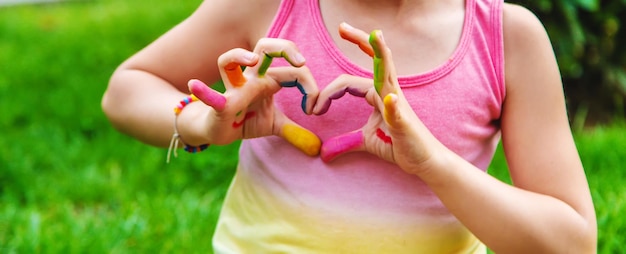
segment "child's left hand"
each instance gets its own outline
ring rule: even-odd
[[[397,164],[407,172],[414,173],[432,168],[438,161],[435,156],[441,154],[440,151],[447,150],[428,130],[414,112],[405,98],[399,86],[390,50],[383,39],[382,32],[378,31],[372,32],[368,39],[368,34],[343,23],[340,27],[340,33],[343,38],[356,44],[366,53],[374,58],[374,83],[372,87],[372,80],[353,76],[342,76],[331,83],[320,93],[314,113],[323,114],[327,110],[331,100],[340,97],[346,92],[356,96],[365,97],[368,103],[376,108],[363,128],[324,141],[321,150],[321,157],[326,163],[343,154],[356,151],[366,151],[386,160]]]

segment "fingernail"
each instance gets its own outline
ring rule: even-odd
[[[340,25],[344,27],[343,28],[348,30],[352,30],[355,28],[353,27],[347,23],[346,22],[342,22]]]
[[[380,40],[380,41],[384,43],[385,42],[383,34],[384,33],[380,30],[379,29],[378,36]]]
[[[191,79],[188,81],[188,85],[189,87],[199,85],[206,85],[203,82],[197,79]]]
[[[305,61],[305,59],[303,55],[299,53],[295,53],[297,54],[294,57],[294,61],[298,63],[304,63]]]
[[[250,52],[246,52],[244,55],[245,60],[249,61],[253,61],[255,57],[256,57],[258,56],[254,53]]]

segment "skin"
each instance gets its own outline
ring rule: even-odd
[[[307,97],[306,90],[317,91],[314,87],[308,87],[298,82],[277,82],[275,78],[279,74],[267,72],[274,57],[284,57],[292,66],[301,67],[305,61],[297,51],[267,51],[272,49],[274,44],[290,44],[284,40],[266,39],[266,42],[257,44],[256,53],[262,52],[263,60],[260,64],[254,61],[248,63],[240,62],[231,58],[246,50],[240,49],[231,50],[220,56],[217,63],[221,68],[222,77],[226,76],[225,82],[226,92],[222,94],[210,88],[201,81],[195,79],[188,82],[189,90],[203,102],[215,111],[210,120],[213,137],[213,142],[222,143],[229,143],[237,139],[252,138],[271,135],[280,136],[309,156],[318,156],[321,146],[321,140],[313,133],[290,120],[281,112],[275,109],[270,96],[282,87],[296,87],[305,95],[301,106],[304,112],[307,113]],[[243,72],[239,66],[247,64],[248,68]],[[231,121],[230,129],[223,123]],[[283,68],[283,72],[291,70]],[[292,60],[292,54],[296,60]]]
[[[464,5],[462,0],[370,1],[319,1],[324,21],[340,50],[356,64],[371,69],[373,60],[368,31],[380,29],[386,36],[377,33],[373,43],[378,47],[383,68],[380,93],[376,92],[371,79],[342,75],[320,92],[298,53],[297,47],[285,41],[262,39],[273,17],[279,1],[265,0],[214,0],[205,2],[189,18],[123,63],[113,75],[103,99],[103,109],[117,129],[149,144],[167,146],[172,133],[172,106],[189,93],[188,82],[192,77],[208,85],[220,79],[229,80],[224,68],[233,63],[248,67],[243,73],[247,83],[239,87],[226,82],[227,90],[223,95],[227,100],[222,111],[203,103],[191,103],[179,114],[178,129],[185,142],[190,145],[229,143],[237,139],[271,135],[292,138],[282,133],[283,127],[294,123],[273,107],[271,95],[281,88],[280,83],[298,80],[308,94],[306,110],[310,114],[320,114],[329,109],[333,95],[355,91],[376,109],[364,127],[349,134],[350,142],[338,142],[336,146],[347,146],[331,154],[333,158],[352,151],[365,151],[396,164],[406,172],[419,176],[466,227],[491,249],[499,253],[596,253],[597,230],[594,209],[584,172],[568,124],[560,75],[549,40],[540,22],[527,9],[505,3],[503,13],[506,83],[507,92],[501,117],[502,141],[514,186],[507,185],[482,172],[441,144],[421,122],[408,105],[397,83],[396,76],[427,71],[446,61],[456,47],[462,26]],[[293,59],[295,67],[269,68],[262,78],[256,72],[264,52],[283,52]],[[244,118],[240,112],[256,112],[256,116],[247,120],[239,131],[234,131],[231,124]],[[387,143],[377,135],[377,130],[383,131],[393,142]],[[330,156],[323,151],[331,140],[327,140],[321,148],[321,159]],[[362,30],[339,24],[345,21]]]

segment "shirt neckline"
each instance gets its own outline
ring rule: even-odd
[[[471,36],[473,26],[472,25],[474,17],[475,0],[465,0],[465,13],[461,35],[457,46],[447,61],[428,71],[420,73],[408,75],[399,75],[398,79],[400,86],[407,87],[430,83],[446,75],[460,63],[463,56],[467,50]],[[339,50],[325,25],[321,12],[318,0],[309,0],[311,15],[313,18],[313,22],[316,28],[316,33],[324,48],[335,62],[349,74],[365,77],[372,77],[373,73],[371,71],[361,67],[353,62]]]

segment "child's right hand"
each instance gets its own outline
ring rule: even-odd
[[[297,86],[303,95],[301,107],[306,114],[311,114],[319,91],[313,78],[307,68],[303,67],[305,60],[292,42],[284,40],[264,38],[258,42],[253,52],[242,49],[233,49],[221,55],[217,61],[226,90],[223,94],[212,89],[199,80],[190,80],[188,84],[189,90],[203,102],[211,107],[203,119],[196,119],[203,121],[206,126],[206,139],[212,144],[227,144],[240,139],[253,138],[272,135],[280,136],[308,155],[315,156],[319,154],[321,143],[320,139],[310,131],[302,127],[287,117],[279,110],[275,108],[273,101],[273,95],[283,87],[290,87]],[[283,57],[294,67],[282,67],[268,68],[273,57]],[[240,66],[248,66],[243,72]]]

